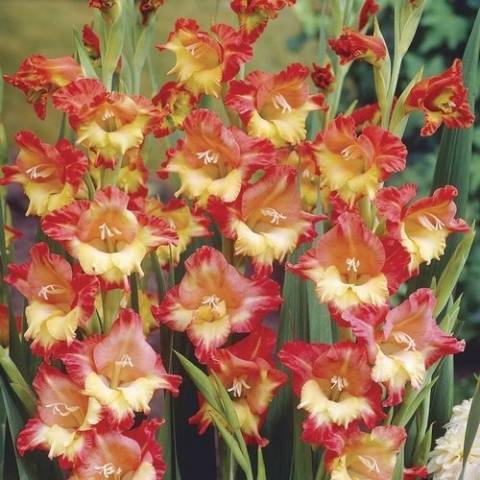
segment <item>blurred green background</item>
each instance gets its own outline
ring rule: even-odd
[[[87,6],[88,0],[0,0],[0,64],[4,73],[14,73],[23,59],[31,54],[41,54],[51,57],[71,54],[73,50],[72,28],[79,30],[92,19],[92,12]],[[404,87],[423,63],[426,75],[437,74],[449,66],[454,58],[461,56],[475,14],[480,5],[480,0],[430,0],[411,51],[406,57],[399,87]],[[318,15],[323,0],[297,0],[296,9],[284,9],[277,19],[271,22],[265,33],[255,45],[255,58],[247,67],[247,72],[254,69],[277,71],[295,60],[309,65],[316,60]],[[167,0],[158,12],[156,44],[164,43],[178,16],[195,18],[207,30],[217,12],[217,21],[235,25],[236,21],[229,9],[229,0]],[[26,104],[23,93],[6,85],[3,118],[13,154],[15,147],[12,140],[17,131],[23,129],[32,130],[46,141],[56,141],[61,116],[50,107],[48,111],[47,120],[43,122],[36,117],[31,106]],[[480,296],[478,285],[480,274],[480,241],[478,238],[462,281],[464,296],[462,318],[465,323],[462,335],[471,339],[470,346],[459,363],[465,367],[465,374],[476,362],[480,324]],[[409,166],[405,173],[397,176],[393,183],[412,181],[419,184],[421,194],[429,193],[440,134],[425,139],[418,136],[418,128],[422,121],[421,116],[413,116],[404,140],[409,148]],[[345,86],[343,109],[354,99],[358,97],[360,105],[373,101],[374,95],[370,69],[367,65],[359,63],[354,65]],[[477,125],[475,140],[475,154],[471,176],[471,199],[468,220],[480,217],[480,130]],[[156,52],[154,56],[154,67],[159,85],[166,81],[165,73],[173,64],[173,55],[169,52]],[[389,0],[378,1],[382,6],[380,22],[387,44],[391,46],[393,22]],[[154,153],[158,156],[150,164],[153,169],[163,160],[160,153]],[[146,82],[144,95],[152,95],[150,88]]]

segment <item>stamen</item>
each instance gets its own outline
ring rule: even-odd
[[[221,301],[221,299],[215,295],[211,295],[209,296],[205,296],[202,300],[202,305],[208,305],[211,309],[216,310],[220,309],[219,308],[219,304]]]
[[[197,158],[202,161],[206,165],[213,164],[217,164],[219,159],[219,154],[209,149],[205,151],[196,153]]]
[[[423,215],[420,215],[418,219],[419,223],[424,227],[431,231],[438,231],[444,228],[445,226],[444,222],[441,221],[438,217],[433,214],[429,212],[428,212]]]
[[[134,366],[133,362],[131,358],[128,354],[124,354],[117,363],[118,363],[122,368],[127,366],[132,367]]]
[[[198,49],[199,45],[198,41],[197,43],[194,43],[185,47],[188,52],[194,57],[196,56]]]
[[[72,413],[80,409],[80,407],[76,406],[69,406],[64,403],[60,402],[49,404],[44,406],[47,408],[52,408],[52,413],[55,415],[59,415],[63,417],[69,416]]]
[[[38,292],[38,296],[46,300],[48,300],[48,296],[49,294],[58,293],[64,289],[61,286],[53,284],[42,286]]]
[[[343,158],[347,160],[351,157],[354,156],[356,147],[355,145],[351,145],[341,150],[340,154]]]
[[[284,114],[292,111],[292,108],[283,95],[279,94],[275,94],[273,97],[272,102],[275,108],[280,109],[281,109],[281,113]]]
[[[371,471],[375,471],[376,473],[380,473],[380,469],[378,464],[376,460],[372,457],[367,455],[359,455],[358,458],[363,465],[371,472]]]
[[[347,271],[352,271],[355,273],[357,273],[360,266],[360,261],[354,257],[352,257],[346,259]]]
[[[114,237],[115,235],[119,235],[122,233],[117,228],[113,227],[110,228],[105,222],[98,227],[100,231],[100,236],[101,240],[106,240],[108,236],[109,238]]]
[[[268,207],[261,209],[262,216],[263,215],[268,217],[272,217],[270,221],[271,224],[279,225],[280,220],[285,220],[287,217],[276,210],[270,207]]]
[[[226,390],[232,393],[233,397],[238,398],[240,398],[242,394],[242,390],[245,389],[247,390],[251,388],[246,382],[245,379],[241,378],[241,379],[234,378],[232,385],[233,386]]]
[[[40,166],[38,165],[37,165],[26,170],[27,175],[33,180],[37,179],[40,175],[38,169],[39,171]]]
[[[331,378],[330,382],[331,384],[331,389],[337,388],[336,389],[341,392],[349,385],[348,380],[343,377],[342,377],[335,375]]]
[[[416,344],[414,339],[409,335],[405,332],[401,331],[396,331],[391,333],[396,342],[403,344],[406,344],[404,351],[416,350]]]
[[[107,463],[100,466],[94,466],[94,470],[101,472],[104,478],[110,478],[111,475],[119,475],[123,472],[122,471],[120,467],[116,468],[115,467],[112,463]]]

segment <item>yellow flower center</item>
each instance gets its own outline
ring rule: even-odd
[[[243,378],[239,378],[241,379],[234,378],[232,385],[227,391],[231,393],[234,398],[240,398],[242,395],[244,389],[247,390],[251,388],[247,383],[245,379]]]

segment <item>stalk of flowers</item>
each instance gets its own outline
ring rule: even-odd
[[[127,2],[120,0],[90,0],[88,5],[101,11],[102,31],[86,28],[77,58],[26,62],[8,81],[24,91],[42,119],[47,99],[67,118],[74,138],[49,145],[28,131],[16,135],[20,149],[13,166],[3,166],[1,184],[20,183],[29,201],[27,215],[37,216],[44,241],[33,244],[26,264],[9,263],[4,281],[25,297],[26,305],[20,336],[41,360],[32,382],[36,407],[16,439],[16,451],[44,450],[71,479],[173,479],[182,440],[175,439],[170,395],[179,395],[183,374],[192,377],[199,408],[187,421],[202,434],[212,425],[216,430],[220,469],[233,478],[238,467],[249,480],[266,478],[262,449],[280,440],[268,435],[277,422],[300,418],[295,446],[323,453],[314,478],[381,480],[426,477],[426,456],[416,452],[402,464],[408,441],[428,450],[427,423],[412,434],[411,421],[425,403],[441,360],[464,350],[465,342],[455,337],[455,303],[439,321],[442,292],[434,285],[404,293],[422,268],[444,256],[450,234],[471,232],[468,223],[457,215],[455,186],[447,185],[420,199],[414,184],[391,187],[384,183],[406,168],[408,153],[395,125],[417,109],[426,116],[421,135],[432,135],[440,125],[465,129],[474,122],[458,59],[446,73],[417,81],[394,101],[399,67],[416,28],[415,20],[423,8],[411,1],[396,12],[409,27],[396,39],[393,63],[374,16],[379,6],[368,0],[344,14],[349,23],[332,24],[327,64],[314,68],[313,81],[320,94],[309,83],[309,69],[297,62],[275,73],[257,70],[243,73],[253,54],[253,46],[272,18],[295,1],[267,0],[235,0],[230,3],[239,27],[215,23],[207,32],[193,19],[179,18],[166,42],[157,48],[176,55],[170,78],[151,99],[138,94],[140,74],[148,55],[142,48],[162,1]],[[342,86],[348,67],[357,60],[372,66],[378,103],[349,113],[337,114]],[[331,342],[314,340],[294,327],[289,333],[286,319],[296,305],[287,290],[293,277],[298,284],[296,303],[312,301],[325,307],[325,314],[338,333]],[[156,197],[150,189],[146,142],[155,137],[171,141],[172,132],[181,137],[156,172],[160,179],[176,179],[175,198]],[[281,390],[292,397],[293,409],[272,420]],[[228,121],[198,104],[207,95],[228,111]],[[172,360],[174,336],[185,336],[188,347],[177,353],[181,368]],[[279,336],[264,324],[282,308]],[[147,335],[160,328],[162,351],[155,351]],[[163,420],[155,412],[157,391],[164,391]],[[322,121],[320,131],[309,131],[309,115],[318,115]],[[1,305],[0,341],[6,343],[2,319],[14,312]],[[286,270],[283,297],[275,270]],[[439,453],[429,463],[430,472],[440,472]],[[164,458],[157,430],[164,422],[163,449],[169,454]],[[257,460],[253,463],[247,445],[257,446]],[[2,269],[7,263],[2,244]],[[57,63],[69,66],[59,73]],[[159,293],[151,293],[154,279]]]

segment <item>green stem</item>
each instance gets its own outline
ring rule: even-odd
[[[87,188],[88,196],[89,200],[93,200],[95,193],[96,189],[91,177],[89,173],[86,173],[84,177],[84,181]]]
[[[339,106],[341,95],[343,88],[344,81],[349,68],[349,66],[343,66],[339,65],[337,69],[336,76],[336,86],[334,91],[329,102],[330,107],[327,113],[326,118],[326,122],[327,124],[334,119],[337,113]]]
[[[139,313],[139,293],[138,278],[138,274],[134,273],[133,272],[130,276],[131,301],[131,306],[133,310],[137,313]]]
[[[400,53],[397,48],[395,48],[391,76],[388,90],[387,95],[385,108],[382,114],[382,127],[386,129],[389,127],[390,121],[390,116],[393,106],[393,102],[399,78],[400,71],[403,58],[403,54]]]

